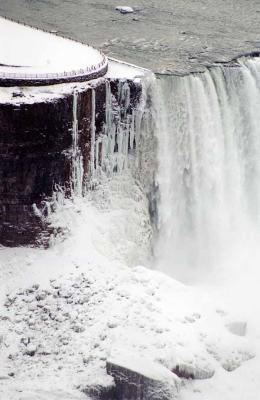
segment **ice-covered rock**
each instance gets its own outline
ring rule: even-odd
[[[132,7],[126,6],[118,6],[117,5],[116,10],[123,14],[132,13],[134,12],[134,9]]]
[[[210,367],[203,367],[203,368],[198,366],[185,363],[180,363],[172,370],[178,377],[188,379],[208,379],[212,377],[214,375],[215,371]]]
[[[107,360],[106,366],[108,375],[109,374],[114,377],[116,388],[115,390],[116,398],[127,400],[135,399],[136,400],[169,400],[174,399],[178,390],[179,382],[180,382],[178,377],[168,369],[152,360],[137,356],[133,356],[132,354],[127,356],[118,355]]]

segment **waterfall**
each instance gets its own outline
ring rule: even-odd
[[[157,104],[159,119],[157,123],[159,162],[157,178],[160,192],[159,211],[159,234],[155,249],[157,268],[179,277],[192,273],[199,267],[208,267],[223,262],[230,252],[238,249],[250,240],[256,240],[259,231],[260,213],[260,59],[243,58],[232,66],[219,66],[210,68],[204,73],[188,75],[183,77],[167,76],[158,80]]]

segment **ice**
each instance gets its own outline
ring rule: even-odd
[[[72,139],[72,190],[75,196],[82,196],[83,192],[83,164],[81,152],[79,146],[78,123],[77,111],[78,107],[78,95],[77,91],[74,91],[73,98],[73,116]]]

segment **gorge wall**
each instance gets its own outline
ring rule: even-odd
[[[0,243],[7,246],[47,244],[50,232],[45,218],[54,206],[53,193],[62,192],[63,196],[68,197],[74,194],[82,195],[83,187],[87,187],[91,171],[101,165],[104,148],[104,136],[108,138],[108,133],[105,129],[109,117],[114,124],[114,141],[106,152],[120,153],[119,132],[120,128],[126,132],[134,109],[136,108],[141,95],[141,83],[125,79],[104,78],[82,85],[68,85],[38,88],[10,88],[2,89],[0,108],[0,119],[1,123],[0,138],[0,175],[1,179],[0,198]],[[109,105],[112,115],[108,117],[108,109]],[[116,164],[111,167],[116,169],[120,167]],[[127,148],[131,146],[129,136]]]

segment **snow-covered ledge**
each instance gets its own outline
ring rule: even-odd
[[[46,32],[12,21],[0,17],[0,86],[9,86],[47,85],[66,82],[85,81],[104,76],[107,71],[108,63],[106,56],[99,51],[85,44]]]

